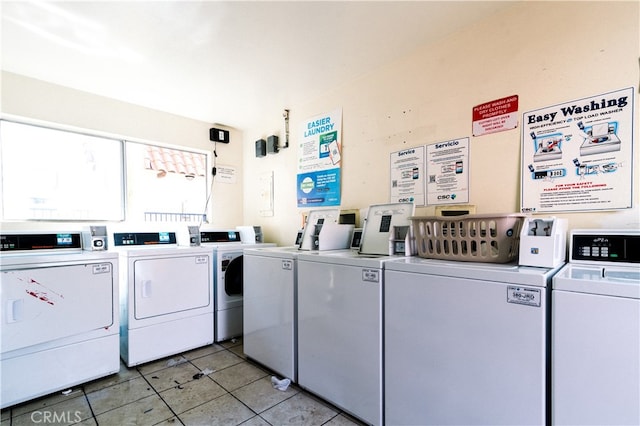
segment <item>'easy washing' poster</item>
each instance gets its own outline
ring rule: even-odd
[[[298,156],[297,189],[297,206],[303,207],[339,206],[341,201],[340,185],[341,157],[341,128],[342,110],[338,109],[329,113],[316,116],[305,120],[302,125]]]
[[[632,208],[633,158],[634,88],[619,90],[523,113],[521,142],[522,146],[521,211],[525,213],[606,210]]]

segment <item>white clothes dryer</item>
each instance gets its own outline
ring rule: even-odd
[[[385,270],[385,421],[391,425],[545,425],[549,419],[550,297],[551,278],[557,269],[526,267],[516,265],[451,261],[410,257],[400,260],[387,262]]]
[[[81,233],[69,232],[3,234],[0,238],[0,257],[2,321],[0,371],[1,375],[0,400],[1,409],[9,406],[118,372],[120,367],[118,328],[118,257],[116,253],[105,251],[81,251]]]
[[[615,230],[593,229],[588,230],[572,230],[570,237],[570,262],[553,279],[552,314],[552,424],[557,425],[640,425],[640,230]]]
[[[129,367],[213,343],[213,315],[214,301],[213,292],[212,255],[210,249],[203,247],[189,247],[177,245],[175,232],[133,232],[113,233],[112,247],[119,252],[121,265],[120,308],[121,313],[120,348],[121,357]]]

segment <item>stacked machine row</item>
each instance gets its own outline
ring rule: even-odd
[[[573,230],[567,235],[567,220],[519,215],[467,215],[452,217],[416,217],[411,203],[370,205],[362,227],[344,222],[338,209],[311,210],[294,246],[245,249],[244,349],[247,356],[368,423],[373,425],[516,424],[640,424],[640,233],[636,230]]]
[[[134,232],[125,229],[107,234],[106,226],[95,226],[83,231],[27,232],[3,232],[0,241],[1,306],[0,403],[3,408],[118,372],[121,359],[130,367],[238,336],[242,334],[242,308],[243,248],[247,246],[274,245],[257,242],[254,227],[239,227],[233,230],[202,230],[197,227],[185,227],[184,233],[170,230],[145,229]]]

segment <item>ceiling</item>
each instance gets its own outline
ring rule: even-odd
[[[198,1],[77,1],[67,2],[1,1],[2,22],[2,69],[11,72],[96,94],[203,121],[244,129],[261,122],[266,112],[272,113],[315,98],[376,68],[512,5],[503,1]]]

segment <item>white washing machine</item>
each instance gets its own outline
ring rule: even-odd
[[[557,425],[640,425],[640,230],[601,230],[572,230],[570,238],[570,263],[553,277],[552,314],[552,424]]]
[[[244,282],[243,335],[244,353],[250,358],[266,366],[275,372],[297,383],[297,307],[296,303],[297,287],[297,262],[299,246],[292,247],[244,248]]]
[[[112,246],[120,254],[120,308],[121,316],[120,339],[120,355],[129,367],[213,343],[213,316],[214,300],[213,293],[212,254],[209,248],[198,246],[194,247],[178,246],[175,232],[117,232],[112,235]]]
[[[223,230],[219,231],[201,231],[201,244],[213,253],[213,290],[215,297],[214,320],[214,341],[219,342],[243,335],[243,259],[243,251],[245,247],[274,247],[274,243],[257,243],[253,241],[245,244],[241,240],[240,230]]]
[[[0,257],[2,319],[0,373],[0,403],[3,408],[111,374],[119,372],[118,303],[118,255],[107,251],[81,251],[81,233],[41,233],[1,234]]]
[[[558,268],[552,269],[504,264],[458,262],[411,257],[405,259],[387,262],[385,272],[385,423],[392,425],[527,425],[548,423],[549,356],[550,280]]]
[[[414,210],[413,204],[397,203],[369,206],[362,234],[361,251],[339,250],[314,253],[299,253],[298,260],[298,381],[300,386],[320,396],[369,424],[380,425],[384,423],[383,410],[383,317],[384,265],[399,256],[389,255],[391,237],[396,226],[409,227]]]
[[[277,247],[244,248],[244,287],[243,332],[244,353],[250,358],[266,366],[275,372],[297,383],[297,258],[301,250],[317,252],[319,230],[324,222],[337,223],[340,213],[338,209],[324,209],[310,211],[307,219],[308,225],[298,233],[295,246]]]

